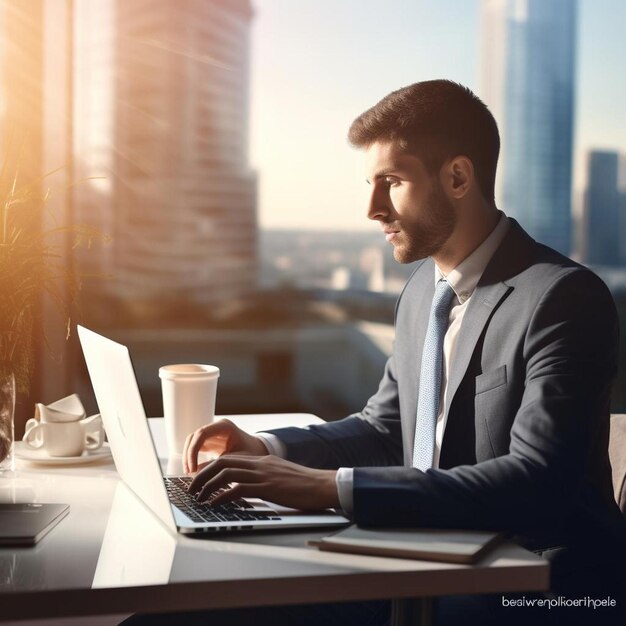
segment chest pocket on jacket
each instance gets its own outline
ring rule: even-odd
[[[475,394],[478,395],[497,388],[507,383],[507,376],[506,365],[502,365],[496,369],[482,374],[476,377],[475,382]]]
[[[507,402],[507,375],[506,364],[491,371],[481,374],[475,378],[475,397],[476,457],[478,461],[499,456],[507,452],[510,438],[509,434],[510,426],[506,419],[507,412],[506,408]]]

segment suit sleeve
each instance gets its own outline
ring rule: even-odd
[[[311,467],[330,469],[378,465],[397,465],[402,463],[402,446],[398,391],[393,354],[387,361],[378,390],[368,401],[363,410],[338,421],[301,428],[291,427],[272,430],[268,432],[277,436],[286,446],[288,460]]]
[[[357,523],[367,526],[411,526],[509,529],[520,530],[564,518],[572,495],[582,488],[591,432],[595,419],[608,414],[610,390],[617,366],[618,327],[615,306],[606,286],[593,274],[585,270],[574,270],[557,278],[540,302],[529,322],[524,340],[525,390],[513,423],[508,454],[471,465],[463,465],[448,469],[430,469],[424,472],[411,468],[357,468],[354,472],[354,516]]]

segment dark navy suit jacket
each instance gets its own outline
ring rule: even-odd
[[[305,429],[289,428],[271,431],[287,445],[288,460],[320,468],[354,467],[354,521],[369,527],[443,527],[497,529],[511,532],[523,546],[539,551],[583,546],[605,552],[620,544],[626,550],[626,524],[613,500],[608,450],[610,389],[617,370],[618,322],[614,301],[604,283],[592,272],[529,237],[514,219],[511,227],[487,267],[470,300],[459,332],[457,353],[449,373],[448,415],[438,468],[424,472],[410,467],[416,421],[421,355],[434,289],[434,268],[432,259],[420,261],[397,302],[395,343],[378,390],[362,411],[342,420]]]

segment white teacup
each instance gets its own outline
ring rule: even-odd
[[[92,451],[100,448],[104,441],[104,432],[99,414],[86,419],[70,422],[39,422],[34,419],[28,420],[23,440],[25,444],[32,448],[45,450],[50,456],[61,457],[80,456],[84,450]]]
[[[42,422],[74,422],[84,419],[86,414],[82,403],[77,394],[73,393],[72,395],[47,405],[40,402],[35,403],[35,420]]]
[[[87,416],[85,410],[77,394],[73,394],[48,405],[40,403],[36,403],[35,408],[35,420],[43,422],[72,422],[84,419]]]

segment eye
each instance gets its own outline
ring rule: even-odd
[[[396,186],[400,184],[400,180],[397,178],[393,176],[385,176],[383,180],[383,181],[387,186],[391,187]]]

